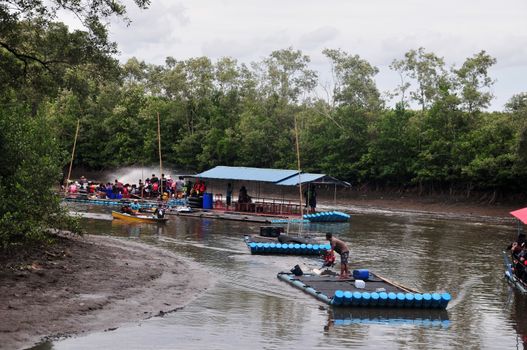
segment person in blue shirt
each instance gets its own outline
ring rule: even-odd
[[[130,207],[135,213],[139,212],[140,208],[141,208],[140,204],[139,204],[137,199],[135,199],[133,203],[130,206]]]

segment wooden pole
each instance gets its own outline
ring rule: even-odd
[[[302,191],[301,172],[300,154],[299,143],[299,139],[297,121],[296,113],[295,112],[294,119],[295,135],[296,143],[297,163],[298,167],[299,177],[299,186],[300,206],[300,217],[302,220],[303,216],[303,195]]]
[[[159,158],[160,166],[160,186],[161,192],[160,190],[161,196],[161,200],[163,197],[163,184],[162,179],[163,169],[162,164],[161,145],[160,125],[160,119],[159,112],[157,112],[157,119],[158,139]]]
[[[68,174],[65,185],[65,192],[67,192],[67,187],[70,179],[72,168],[72,163],[73,163],[76,146],[76,143],[79,131],[80,123],[80,119],[78,119],[76,130],[73,147],[72,152],[69,169]]]
[[[375,272],[375,276],[387,283],[392,285],[403,290],[404,291],[410,293],[421,293],[421,292],[415,289],[410,288],[403,285],[399,283],[393,281],[381,276],[376,273]]]

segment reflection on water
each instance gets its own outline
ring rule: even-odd
[[[510,305],[511,318],[513,322],[513,327],[517,334],[517,344],[519,349],[527,349],[527,296],[523,296],[511,289],[511,297],[510,301],[512,305]]]
[[[402,348],[407,349],[480,349],[523,348],[523,339],[527,334],[526,297],[512,295],[504,279],[501,251],[514,236],[513,225],[466,223],[460,221],[426,217],[356,214],[349,224],[318,224],[302,228],[323,240],[323,231],[333,232],[349,243],[351,250],[351,268],[367,268],[408,286],[423,291],[449,291],[453,297],[446,314],[414,314],[404,311],[398,314],[393,310],[384,313],[379,310],[335,310],[277,279],[276,273],[300,264],[303,270],[320,266],[320,261],[312,257],[250,255],[243,241],[243,235],[259,232],[259,224],[171,216],[167,225],[121,223],[107,215],[108,208],[93,207],[82,222],[88,232],[143,240],[172,250],[184,257],[201,265],[218,278],[218,282],[191,304],[175,313],[141,322],[140,326],[122,327],[113,332],[100,333],[54,342],[51,349],[150,349],[154,348],[177,349],[248,349],[343,349],[351,347],[378,349]]]

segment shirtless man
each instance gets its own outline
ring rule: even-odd
[[[326,239],[330,242],[331,248],[330,254],[334,251],[338,253],[341,258],[341,262],[340,279],[345,279],[349,278],[348,263],[349,253],[349,249],[343,241],[336,238],[332,237],[332,233],[326,233]]]

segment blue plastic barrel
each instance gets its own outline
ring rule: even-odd
[[[417,307],[422,307],[423,297],[423,295],[419,293],[415,293],[417,294],[414,294],[414,306]]]
[[[446,308],[448,304],[451,299],[451,295],[448,293],[442,293],[441,296],[441,308]]]
[[[366,269],[356,269],[358,270],[353,270],[352,275],[353,273],[353,278],[357,279],[366,280],[369,278],[369,271]]]
[[[362,292],[361,298],[362,296],[361,305],[362,305],[366,306],[370,304],[371,296],[372,295],[368,292]]]
[[[388,294],[385,292],[380,292],[379,295],[379,300],[378,304],[382,306],[386,305],[387,303],[388,298]]]
[[[345,305],[351,305],[352,301],[352,299],[353,295],[351,291],[346,291],[344,292],[343,303]]]
[[[415,304],[414,303],[415,298],[413,293],[406,293],[405,296],[405,306],[407,307],[411,307]]]
[[[434,308],[439,308],[441,304],[441,295],[438,293],[433,293],[432,296],[431,306]]]
[[[355,292],[353,292],[353,296],[352,303],[354,305],[359,305],[361,303],[362,297],[362,293],[357,291]]]
[[[344,291],[340,290],[336,290],[333,299],[333,304],[337,305],[341,305],[343,302],[344,295]]]
[[[431,301],[432,297],[430,293],[424,293],[423,296],[423,307],[430,307],[431,305]]]
[[[371,295],[371,299],[370,304],[373,305],[373,306],[378,304],[380,297],[379,293],[375,292],[372,292]]]
[[[202,204],[203,209],[212,209],[213,207],[212,193],[204,193],[203,196],[203,206]]]
[[[399,306],[400,307],[405,305],[405,302],[406,298],[404,293],[399,292],[396,296],[397,298],[397,306]]]
[[[397,301],[397,295],[393,292],[389,292],[391,293],[388,293],[387,303],[390,307],[391,306],[395,305],[396,299]]]

